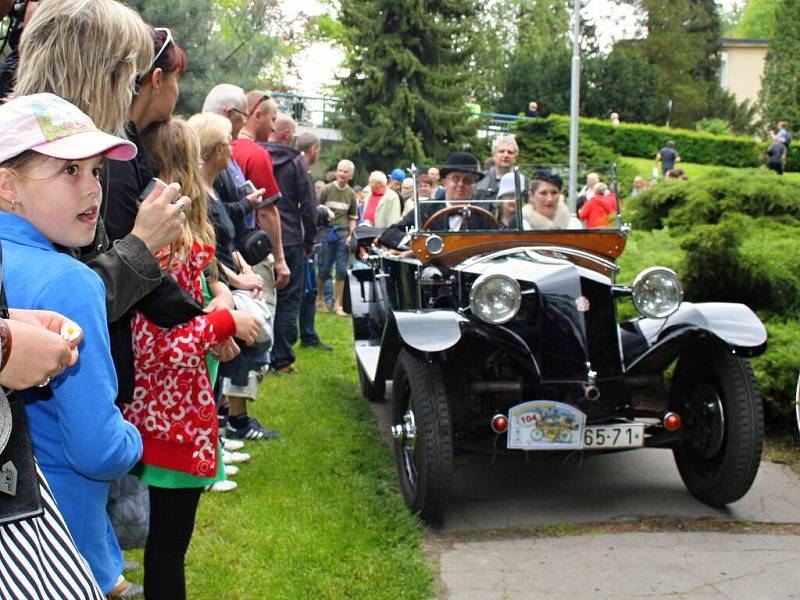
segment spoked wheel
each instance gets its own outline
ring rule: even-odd
[[[385,397],[385,381],[381,379],[377,379],[371,384],[362,366],[359,363],[357,366],[360,384],[360,387],[362,395],[371,402],[380,403],[384,401]]]
[[[759,466],[764,435],[763,410],[760,396],[750,364],[719,344],[704,343],[681,355],[676,369],[672,387],[672,409],[681,414],[683,426],[681,442],[673,450],[680,475],[691,494],[710,506],[720,506],[736,501],[746,494],[752,484]]]
[[[445,387],[440,366],[426,361],[403,350],[400,354],[395,367],[393,384],[392,429],[394,440],[395,457],[401,489],[406,505],[427,522],[437,522],[442,519],[450,497],[453,478],[453,453],[452,430]]]

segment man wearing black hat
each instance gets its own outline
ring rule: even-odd
[[[478,159],[471,153],[459,151],[451,154],[448,158],[447,164],[439,169],[445,192],[444,202],[426,203],[420,205],[420,225],[438,210],[451,206],[468,205],[475,197],[474,190],[475,186],[485,175],[480,169]],[[436,219],[428,229],[432,231],[458,231],[495,229],[499,226],[477,211],[465,210]],[[382,244],[391,248],[398,248],[406,245],[410,237],[407,233],[407,229],[416,225],[414,212],[411,212],[399,222],[386,229],[379,239]]]

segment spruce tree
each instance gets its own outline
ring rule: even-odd
[[[795,0],[779,0],[774,33],[768,50],[760,97],[763,108],[763,114],[767,125],[774,128],[779,120],[787,121],[791,127],[797,127],[800,123],[800,4]]]
[[[338,82],[343,116],[340,126],[345,144],[341,151],[354,161],[360,173],[374,169],[389,170],[397,166],[407,166],[412,162],[443,161],[450,152],[460,148],[477,127],[477,120],[470,117],[466,106],[470,93],[469,61],[475,9],[474,0],[342,0],[339,19],[343,33],[342,41],[346,51],[345,65],[350,73]]]

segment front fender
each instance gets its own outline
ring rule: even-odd
[[[469,322],[467,318],[454,311],[437,310],[429,311],[396,311],[392,314],[396,323],[399,336],[403,343],[421,352],[441,352],[454,346],[461,338],[461,324]]]
[[[421,352],[439,352],[449,349],[458,343],[462,337],[461,324],[469,321],[465,317],[454,311],[435,310],[421,311],[392,311],[388,316],[382,333],[376,370],[375,379],[387,380],[392,378],[394,365],[401,349],[406,346]]]
[[[756,357],[765,351],[767,342],[767,330],[752,310],[744,304],[732,303],[694,303],[684,302],[676,313],[665,319],[643,318],[625,323],[621,328],[621,339],[627,372],[636,371],[651,371],[663,368],[676,356],[686,344],[698,338],[715,338],[729,347],[731,351],[745,357]]]

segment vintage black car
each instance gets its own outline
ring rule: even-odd
[[[454,454],[484,448],[515,452],[604,452],[649,447],[672,449],[681,476],[690,493],[711,506],[735,502],[749,490],[759,466],[763,437],[762,403],[748,359],[766,350],[767,331],[754,313],[744,304],[686,302],[676,273],[658,266],[645,270],[629,285],[615,284],[616,260],[626,246],[626,228],[541,231],[514,228],[474,231],[430,231],[422,219],[425,203],[417,201],[415,208],[417,228],[411,231],[408,253],[378,246],[373,230],[361,235],[349,280],[349,309],[353,318],[356,353],[362,394],[371,401],[383,401],[387,382],[391,380],[392,433],[401,488],[407,506],[427,521],[439,521],[445,513],[454,479]],[[642,316],[619,322],[617,303],[632,300]],[[493,208],[460,202],[444,210],[466,214]]]

